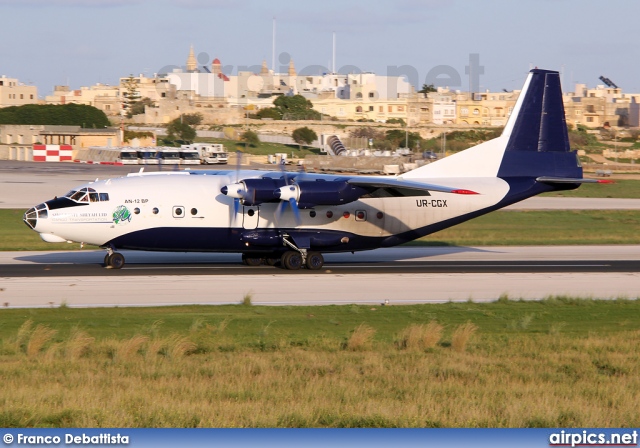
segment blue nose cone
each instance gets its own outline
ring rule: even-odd
[[[223,186],[221,189],[221,193],[225,195],[227,195],[228,191],[228,190],[227,186]]]

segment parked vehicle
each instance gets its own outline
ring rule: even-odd
[[[168,165],[176,164],[176,165],[180,163],[180,154],[178,149],[174,148],[163,148],[158,150],[156,155],[159,164]]]
[[[138,163],[142,165],[155,164],[159,163],[156,157],[156,150],[149,148],[142,149],[138,149],[137,153]]]
[[[424,151],[423,153],[423,157],[424,159],[433,160],[437,160],[438,158],[437,154],[435,152],[431,151]]]
[[[186,165],[197,165],[201,164],[200,156],[197,150],[191,149],[181,148],[179,152],[180,163]]]
[[[138,154],[136,150],[131,148],[122,148],[120,152],[118,159],[123,165],[134,164],[139,164],[138,158]]]
[[[182,145],[181,150],[185,150],[189,149],[197,151],[201,164],[226,164],[228,161],[228,154],[222,144],[202,143],[196,143],[189,145]]]

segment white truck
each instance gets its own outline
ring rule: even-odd
[[[206,143],[196,143],[189,145],[182,145],[181,150],[185,150],[188,149],[197,151],[201,164],[227,164],[228,160],[228,154],[222,144]]]

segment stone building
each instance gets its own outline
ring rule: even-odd
[[[0,107],[18,106],[28,104],[38,104],[37,86],[25,85],[15,78],[9,78],[4,75],[0,76]]]

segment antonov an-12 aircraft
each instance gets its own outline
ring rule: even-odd
[[[576,152],[570,150],[558,71],[532,69],[501,136],[398,176],[352,176],[248,170],[152,172],[88,183],[28,210],[23,220],[47,242],[75,241],[106,248],[105,266],[115,269],[123,268],[126,259],[116,250],[227,252],[240,253],[246,265],[278,264],[287,269],[320,269],[324,263],[323,253],[360,251],[398,245],[436,232],[544,192],[577,188],[582,183],[599,181],[585,179]]]

